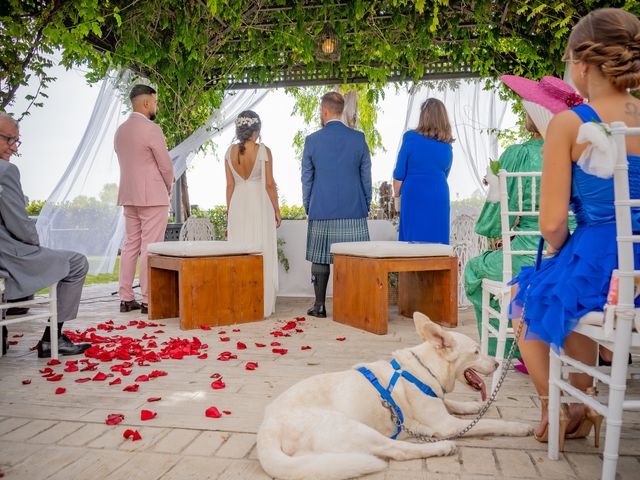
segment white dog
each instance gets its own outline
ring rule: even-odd
[[[414,431],[437,438],[453,435],[469,424],[470,419],[459,419],[450,414],[475,414],[482,408],[482,402],[462,402],[446,399],[444,395],[452,391],[457,380],[484,394],[484,383],[476,372],[487,375],[495,371],[499,364],[493,359],[481,354],[478,344],[466,336],[455,332],[447,332],[420,313],[414,313],[414,324],[424,342],[417,346],[393,352],[396,368],[388,361],[359,365],[366,374],[356,369],[314,376],[295,384],[278,397],[266,408],[264,420],[257,434],[257,451],[263,469],[270,475],[279,479],[298,480],[346,479],[382,470],[387,466],[386,459],[403,460],[448,455],[455,451],[455,442],[415,443],[392,439],[398,430],[391,420],[389,411],[381,403],[381,396],[370,380],[375,378],[385,390],[396,373],[408,372],[397,377],[391,396],[404,418],[404,425]],[[527,424],[482,418],[469,433],[475,435],[527,436],[533,431]]]

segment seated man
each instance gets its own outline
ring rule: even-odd
[[[40,247],[38,235],[33,221],[28,218],[25,209],[25,200],[20,181],[20,174],[18,168],[10,162],[11,156],[16,153],[20,144],[18,122],[4,112],[0,112],[0,268],[6,278],[5,285],[5,298],[10,300],[28,296],[57,282],[59,346],[58,350],[61,355],[73,355],[83,353],[91,344],[74,344],[69,338],[62,334],[62,323],[76,318],[85,277],[88,270],[88,263],[85,256],[76,252],[56,250]],[[46,328],[38,346],[38,357],[51,357],[51,348],[49,327]],[[3,326],[3,351],[6,351],[7,328]]]

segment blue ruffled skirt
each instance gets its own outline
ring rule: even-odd
[[[522,317],[527,325],[526,338],[544,341],[555,349],[562,348],[566,337],[576,326],[582,316],[591,311],[602,311],[606,301],[612,271],[617,268],[616,226],[614,222],[600,224],[579,226],[556,255],[543,261],[538,271],[533,267],[523,267],[520,273],[511,283],[520,285],[518,291],[512,302],[511,313],[513,318]],[[638,257],[636,250],[636,264]]]

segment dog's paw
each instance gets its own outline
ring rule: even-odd
[[[454,441],[445,440],[436,443],[438,449],[436,455],[441,456],[447,456],[452,454],[457,451],[457,447]]]
[[[474,401],[472,402],[465,402],[465,410],[464,414],[478,414],[484,406],[485,404],[484,402],[480,402]]]
[[[532,434],[534,430],[533,426],[524,423],[516,422],[508,422],[508,428],[506,429],[507,435],[512,436],[528,436]]]

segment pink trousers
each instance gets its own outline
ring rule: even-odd
[[[119,296],[121,301],[130,301],[134,299],[133,283],[135,275],[138,256],[140,256],[140,283],[143,303],[148,303],[148,297],[147,244],[162,241],[166,230],[168,215],[168,206],[147,206],[143,207],[133,206],[124,206],[125,228],[125,238],[121,252],[119,272]]]

